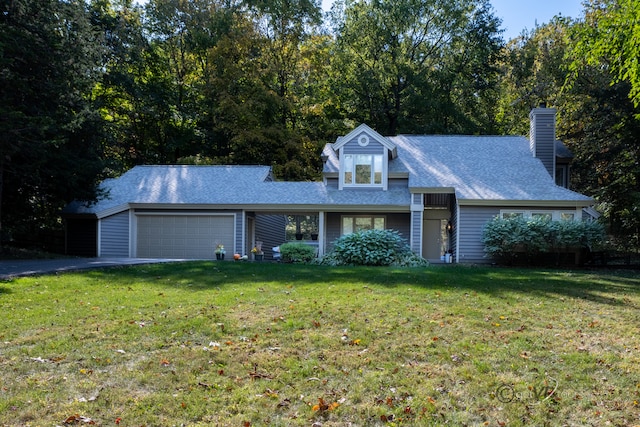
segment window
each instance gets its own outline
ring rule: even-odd
[[[556,185],[567,188],[569,188],[568,175],[569,169],[568,165],[558,165],[556,166],[555,177]]]
[[[524,212],[503,212],[502,211],[501,216],[504,219],[508,219],[520,217],[524,217]]]
[[[346,154],[344,157],[344,170],[343,174],[344,181],[344,185],[382,185],[383,161],[383,155],[359,154],[360,155],[351,154]]]
[[[360,231],[375,229],[385,229],[385,216],[342,216],[342,235],[349,234]]]
[[[576,212],[577,211],[542,211],[520,210],[502,210],[499,216],[503,219],[509,219],[518,217],[528,219],[532,218],[536,219],[551,220],[571,220],[580,219]]]
[[[532,212],[531,214],[531,218],[535,219],[546,220],[552,220],[552,213],[550,212]]]

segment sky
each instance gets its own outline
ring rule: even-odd
[[[536,24],[541,25],[549,22],[553,16],[560,14],[565,17],[577,18],[581,16],[583,8],[581,4],[583,0],[491,0],[494,10],[494,14],[498,17],[502,19],[502,26],[505,30],[503,36],[505,40],[509,40],[520,35],[523,29],[531,30],[535,28]],[[322,5],[324,10],[329,10],[334,0],[322,0]]]

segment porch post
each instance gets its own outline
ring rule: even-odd
[[[318,214],[318,257],[324,256],[325,251],[325,211],[319,211]]]
[[[415,254],[419,256],[423,256],[422,251],[423,246],[422,241],[424,205],[423,194],[412,194],[411,207],[411,217],[410,240],[410,247]]]

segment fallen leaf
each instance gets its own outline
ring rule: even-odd
[[[286,398],[285,399],[278,403],[277,407],[279,408],[288,407],[290,404],[291,403],[290,399]]]
[[[75,414],[69,417],[62,423],[67,424],[75,424],[82,423],[90,425],[94,425],[97,423],[90,418],[78,415],[79,414]]]
[[[321,397],[319,398],[318,399],[318,404],[313,406],[312,409],[314,412],[318,412],[329,411],[333,410],[340,406],[339,402],[335,402],[328,404],[326,403],[322,397]]]

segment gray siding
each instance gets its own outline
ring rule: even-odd
[[[269,260],[273,258],[273,253],[272,248],[285,242],[286,236],[285,230],[286,222],[286,216],[282,215],[273,215],[257,214],[255,218],[255,241],[263,241],[263,251],[265,255],[265,259]]]
[[[100,257],[129,257],[129,236],[130,232],[129,215],[129,210],[100,220],[100,228],[101,232],[100,245]]]
[[[346,143],[343,148],[343,152],[346,154],[384,154],[385,147],[381,144],[372,138],[371,137],[367,146],[363,147],[358,144],[357,139],[360,135],[358,137]]]
[[[457,243],[457,248],[458,258],[455,262],[466,263],[489,263],[490,259],[485,257],[484,248],[482,241],[482,232],[485,224],[498,214],[499,216],[500,207],[478,207],[462,206],[457,214],[457,221],[459,241]]]
[[[551,176],[555,178],[555,109],[537,108],[530,112],[530,147],[533,154],[536,158],[540,159]]]
[[[449,237],[450,238],[449,245],[451,250],[454,255],[457,253],[458,241],[457,237],[458,235],[457,231],[458,227],[458,209],[456,203],[451,203],[451,216],[452,230]],[[458,258],[454,258],[454,262],[458,262]]]
[[[335,240],[340,237],[341,229],[341,213],[334,213],[328,212],[326,215],[326,221],[325,225],[326,235],[326,248],[328,252],[331,249]]]
[[[398,231],[408,242],[410,238],[411,228],[411,213],[395,213],[393,214],[387,214],[386,217],[387,218],[386,225],[387,229],[392,229]]]
[[[326,182],[326,186],[328,189],[332,189],[337,190],[339,187],[339,182],[338,178],[327,178]]]
[[[391,178],[389,179],[388,180],[388,188],[391,189],[407,189],[408,187],[408,178]]]

